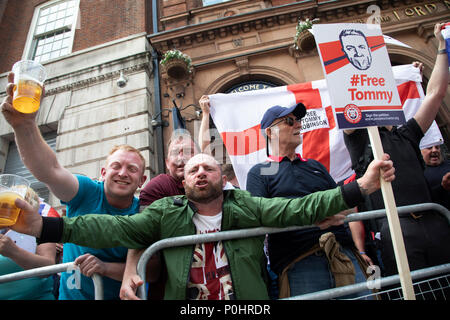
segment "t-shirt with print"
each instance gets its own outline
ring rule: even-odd
[[[228,261],[222,241],[217,242],[196,244],[194,251],[188,286],[188,298],[202,300],[229,300],[234,299],[234,295],[230,271]],[[220,231],[222,215],[222,211],[214,216],[207,216],[195,214],[193,220],[197,230],[197,234],[205,234]]]
[[[66,215],[70,218],[80,216],[91,213],[101,214],[118,215],[122,216],[136,214],[139,210],[139,202],[138,198],[134,197],[132,203],[128,208],[122,209],[115,208],[108,203],[104,189],[104,181],[95,181],[85,176],[75,175],[78,180],[79,184],[78,192],[74,198],[68,202],[60,202],[67,205]],[[91,278],[85,276],[77,270],[72,270],[61,273],[59,300],[95,300],[95,295],[94,283]],[[104,262],[119,263],[125,263],[128,249],[124,247],[97,249],[81,246],[71,243],[65,243],[63,253],[63,263],[72,262],[78,257],[87,253],[93,255]],[[121,282],[105,276],[102,279],[104,291],[104,300],[118,300]]]

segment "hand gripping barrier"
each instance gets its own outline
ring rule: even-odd
[[[239,238],[247,238],[269,234],[310,228],[311,226],[279,228],[272,228],[264,227],[226,231],[197,235],[192,235],[163,239],[153,244],[145,250],[138,261],[137,272],[141,279],[146,283],[146,266],[150,258],[158,251],[166,248],[173,247],[191,245],[199,243],[215,242],[221,240],[229,240]],[[450,224],[450,212],[444,207],[438,204],[432,203],[424,203],[422,204],[410,205],[397,208],[399,216],[404,215],[419,211],[433,210],[445,216]],[[382,217],[386,215],[386,209],[380,209],[371,211],[349,214],[344,221],[347,222],[372,219]],[[145,286],[140,286],[137,291],[137,296],[142,299],[147,299],[147,294],[145,290]],[[348,293],[341,294],[338,291],[339,297]],[[362,284],[366,289],[366,283]],[[393,281],[391,278],[386,281]],[[359,287],[355,290],[362,290]],[[328,299],[329,295],[324,296]]]
[[[36,277],[47,276],[61,272],[71,271],[79,268],[72,262],[58,264],[37,268],[31,269],[23,271],[0,276],[0,283],[8,282],[13,281],[20,280],[28,278]],[[103,300],[104,298],[103,284],[102,277],[97,274],[93,274],[91,277],[94,283],[95,293],[95,300]]]

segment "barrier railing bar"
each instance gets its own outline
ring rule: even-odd
[[[0,283],[20,280],[33,277],[38,277],[47,276],[61,272],[65,272],[69,269],[74,269],[76,268],[73,262],[64,263],[36,268],[0,276]]]
[[[146,281],[146,266],[150,258],[158,251],[170,247],[191,245],[201,243],[215,242],[221,240],[229,240],[239,238],[245,238],[274,233],[284,232],[309,228],[314,226],[292,226],[294,227],[280,228],[259,227],[257,228],[243,229],[196,235],[183,236],[164,239],[154,243],[143,252],[138,262],[137,269],[138,274],[145,284]],[[444,207],[435,203],[424,203],[419,204],[397,207],[398,215],[405,215],[413,212],[431,210],[436,211],[445,216],[450,224],[450,212]],[[348,222],[355,221],[373,219],[383,217],[387,214],[385,209],[374,210],[350,214],[345,218],[344,222]],[[140,286],[137,291],[137,296],[142,299],[147,299],[147,294],[145,290],[145,286]]]
[[[400,283],[400,278],[398,274],[391,276],[359,283],[342,287],[325,290],[318,292],[311,293],[287,298],[282,300],[327,300],[359,292],[368,289],[368,286],[375,288],[374,281],[379,281],[380,287],[384,287]],[[411,272],[411,276],[413,280],[414,280],[431,276],[445,272],[450,272],[450,263],[441,265],[435,266],[414,271]]]
[[[4,275],[0,276],[0,283],[20,280],[28,278],[37,277],[49,276],[56,273],[79,269],[73,262],[64,263],[58,264],[26,270],[14,273]],[[103,281],[101,276],[97,274],[93,274],[91,278],[94,283],[95,296],[95,300],[103,300],[104,296]]]
[[[95,300],[104,300],[104,296],[103,277],[98,274],[94,273],[91,277],[94,283],[94,294]]]

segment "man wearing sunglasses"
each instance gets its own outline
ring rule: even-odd
[[[327,289],[366,280],[353,251],[352,240],[345,227],[341,225],[323,230],[316,228],[309,228],[304,230],[272,234],[268,236],[268,248],[270,268],[278,277],[279,289],[272,285],[270,292],[272,298],[283,298]],[[302,142],[301,127],[301,120],[306,114],[306,108],[301,102],[290,108],[286,108],[279,106],[273,106],[266,111],[261,121],[261,126],[267,137],[268,159],[264,162],[256,165],[248,172],[246,189],[254,196],[270,198],[278,197],[299,198],[319,190],[334,189],[337,185],[323,165],[314,159],[304,159],[295,150]],[[340,250],[334,250],[340,246]]]

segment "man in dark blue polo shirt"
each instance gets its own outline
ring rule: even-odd
[[[279,297],[293,296],[332,288],[338,285],[342,285],[366,280],[353,252],[353,242],[345,227],[341,225],[323,230],[316,228],[309,228],[305,230],[279,233],[270,235],[268,239],[268,248],[270,264],[270,269],[280,277],[280,292]],[[252,195],[270,198],[275,197],[298,198],[317,191],[335,188],[337,185],[324,166],[316,160],[310,159],[304,159],[294,151],[302,143],[301,128],[301,120],[306,114],[305,106],[301,103],[289,108],[275,106],[267,110],[261,122],[261,129],[265,130],[270,148],[270,154],[267,160],[252,167],[248,174],[246,188]],[[328,248],[332,242],[334,248],[340,245],[341,249],[333,252],[338,254],[330,257],[324,249],[328,240]],[[319,240],[323,234],[330,232],[335,236],[322,238],[322,249]],[[344,270],[333,270],[338,260],[340,264],[344,266]]]

